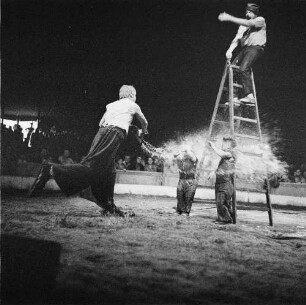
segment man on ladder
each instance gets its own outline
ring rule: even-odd
[[[240,52],[231,64],[239,66],[240,75],[244,93],[244,97],[240,99],[240,102],[251,104],[255,103],[254,92],[253,92],[251,76],[251,69],[259,57],[263,54],[266,42],[266,26],[265,19],[259,15],[259,6],[254,3],[248,3],[246,9],[246,19],[235,17],[224,12],[219,15],[218,18],[221,22],[231,22],[240,25],[236,35],[226,53],[226,56],[229,61],[232,57],[232,53],[239,43],[239,40],[242,48]]]

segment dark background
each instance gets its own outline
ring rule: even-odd
[[[107,103],[118,99],[118,90],[122,84],[133,84],[137,91],[137,100],[149,122],[150,142],[158,145],[179,133],[183,133],[207,127],[210,121],[225,62],[225,53],[237,30],[237,24],[218,22],[217,15],[224,11],[239,17],[244,17],[246,1],[163,0],[131,1],[54,0],[50,1],[2,0],[2,109],[27,106],[44,110],[51,115],[59,127],[85,130],[94,135]],[[301,0],[277,0],[271,1],[256,1],[261,7],[261,15],[266,18],[268,41],[264,56],[259,60],[254,69],[260,114],[263,125],[283,140],[277,144],[278,153],[283,159],[291,163],[304,162],[306,153],[305,58],[306,2]]]

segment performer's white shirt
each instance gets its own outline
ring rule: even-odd
[[[101,121],[102,125],[106,126],[110,125],[120,127],[118,128],[124,129],[128,134],[129,127],[133,119],[134,114],[140,122],[143,130],[145,133],[147,130],[148,123],[139,106],[128,98],[124,98],[111,103],[106,106],[106,111]]]
[[[246,46],[263,46],[265,45],[267,40],[266,35],[266,26],[265,19],[261,16],[248,20],[251,24],[250,27],[247,27],[242,25],[238,28],[237,37],[237,38],[241,39],[241,44],[243,47]],[[244,37],[244,31],[246,35]]]

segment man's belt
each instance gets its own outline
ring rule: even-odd
[[[125,136],[126,134],[126,130],[120,127],[114,125],[110,125],[106,123],[107,124],[104,124],[100,127],[109,128],[114,128],[118,129],[124,133]]]
[[[195,174],[193,173],[186,173],[180,172],[180,174],[179,178],[182,179],[195,179]]]

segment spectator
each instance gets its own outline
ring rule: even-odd
[[[147,164],[145,166],[145,171],[156,172],[157,168],[156,167],[153,163],[153,159],[150,157],[148,157]]]
[[[295,171],[294,169],[294,165],[292,164],[291,163],[288,167],[288,172],[287,170],[289,182],[295,182],[294,175]]]
[[[131,161],[131,156],[127,155],[126,155],[123,162],[124,166],[126,170],[132,170],[133,168]]]
[[[294,182],[297,183],[302,183],[302,176],[301,171],[302,170],[298,169],[294,172]]]
[[[290,180],[287,174],[283,174],[281,177],[281,182],[290,182]]]
[[[70,151],[67,149],[65,149],[62,155],[61,154],[58,158],[59,163],[63,165],[74,164],[74,162],[70,156]]]
[[[120,158],[116,161],[116,170],[125,170],[125,166],[123,162],[123,160],[124,159]]]
[[[306,170],[305,170],[302,175],[301,179],[301,183],[306,183]]]
[[[162,158],[154,157],[153,158],[153,163],[156,167],[156,171],[159,172],[163,172],[164,168],[164,160]]]
[[[144,161],[141,156],[138,156],[136,159],[135,170],[138,171],[144,171],[145,169],[145,165]]]
[[[34,149],[38,149],[42,144],[44,140],[44,136],[40,128],[37,128],[34,133],[32,133],[30,140],[30,146],[34,148]]]
[[[14,139],[17,143],[22,143],[23,141],[23,135],[21,126],[19,124],[15,124],[13,127]]]
[[[25,146],[27,147],[29,146],[33,131],[34,131],[34,128],[31,126],[33,125],[32,123],[30,127],[26,129],[28,131],[27,134],[26,138],[24,142],[25,142]]]
[[[21,154],[23,151],[24,144],[23,143],[23,135],[21,126],[17,124],[16,123],[13,127],[13,139],[12,144],[14,149],[17,153],[17,155]]]

